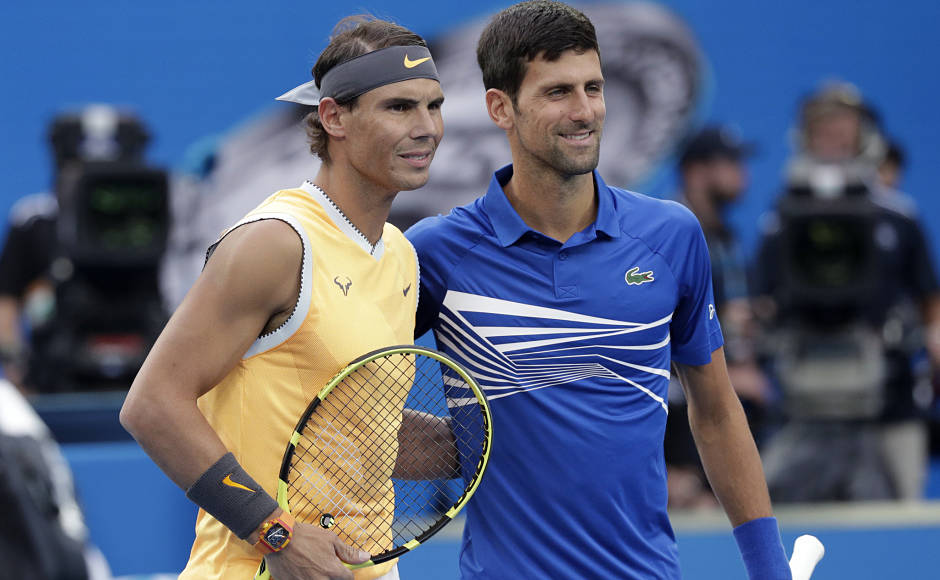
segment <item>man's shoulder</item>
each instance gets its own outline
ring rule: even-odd
[[[331,218],[327,209],[318,201],[313,192],[312,184],[306,182],[298,187],[281,189],[270,194],[249,211],[232,227],[266,218],[274,218],[299,226],[303,224],[328,224],[343,215],[341,210],[333,203],[333,210],[336,215]],[[308,228],[304,228],[308,235],[317,233]]]
[[[302,243],[293,224],[279,217],[272,217],[260,216],[255,219],[247,219],[231,229],[224,237],[225,239],[238,240],[242,253],[247,251],[254,255],[279,255],[290,249],[298,251],[302,249]]]
[[[900,191],[882,187],[876,187],[872,192],[870,196],[871,202],[884,212],[902,220],[915,221],[919,221],[919,213],[917,205],[913,198],[907,194]]]
[[[279,259],[294,253],[300,258],[303,254],[304,241],[298,236],[301,232],[296,229],[295,224],[299,227],[289,214],[268,214],[252,212],[230,227],[222,231],[217,240],[208,247],[205,256],[205,263],[218,254],[220,248],[225,248],[224,254],[231,252],[242,257],[239,262],[249,262],[253,260],[271,260],[277,258],[281,262],[287,263],[291,261]]]
[[[26,227],[38,220],[52,220],[56,219],[58,212],[58,206],[56,197],[52,193],[46,192],[41,192],[24,196],[16,201],[12,206],[9,212],[9,223],[11,227]]]
[[[607,186],[615,198],[615,205],[622,232],[633,237],[650,237],[674,235],[678,231],[696,232],[701,230],[698,220],[688,207],[674,200],[663,199],[630,190]]]
[[[454,208],[446,215],[441,214],[424,218],[409,228],[404,234],[412,243],[419,252],[423,249],[442,244],[468,247],[473,245],[482,237],[492,233],[492,229],[484,215],[483,198],[479,198],[468,204]]]
[[[386,251],[394,253],[399,252],[403,252],[413,259],[416,251],[412,243],[406,237],[399,227],[389,222],[386,222],[383,229],[382,240],[385,246]]]

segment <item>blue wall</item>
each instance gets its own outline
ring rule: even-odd
[[[826,545],[826,555],[814,571],[813,580],[883,580],[891,578],[923,579],[936,577],[937,559],[931,555],[940,539],[940,526],[921,528],[905,528],[815,529],[811,531]],[[746,580],[746,574],[731,532],[681,533],[677,534],[683,578],[687,580]],[[457,541],[434,540],[401,559],[400,566],[401,578],[409,580],[456,580],[457,576],[454,570],[458,549]],[[795,538],[806,531],[784,528],[782,536],[789,555]],[[603,575],[585,571],[585,578],[601,577]]]
[[[134,107],[155,127],[154,159],[169,166],[182,162],[185,148],[207,134],[223,131],[270,104],[272,97],[303,80],[335,22],[352,10],[367,10],[396,20],[427,36],[510,4],[494,0],[467,2],[365,0],[359,3],[231,0],[136,2],[101,0],[92,3],[39,0],[32,2],[4,2],[0,10],[0,84],[0,129],[0,213],[18,196],[47,187],[49,178],[44,132],[49,116],[62,107],[96,101],[121,102]],[[935,97],[940,91],[940,76],[935,72],[940,43],[935,27],[940,18],[940,3],[924,0],[897,2],[866,0],[795,0],[773,3],[742,0],[672,0],[664,3],[687,20],[711,61],[714,90],[705,111],[710,119],[738,123],[745,135],[760,142],[762,155],[753,162],[753,188],[733,216],[747,243],[753,242],[755,218],[770,204],[788,148],[787,135],[797,100],[821,79],[836,76],[856,82],[883,113],[890,131],[909,148],[912,166],[903,186],[917,198],[927,219],[936,252],[940,256],[940,198],[932,190],[940,178],[940,151],[934,139],[940,120]],[[645,184],[649,193],[668,195],[668,178]]]
[[[93,542],[102,550],[116,575],[137,575],[178,572],[185,565],[194,534],[195,508],[134,442],[64,444],[63,451],[72,469]],[[827,554],[814,577],[819,580],[882,580],[888,578],[934,578],[940,562],[936,549],[940,542],[940,518],[932,522],[927,518],[905,524],[897,518],[890,522],[875,524],[847,511],[833,517],[829,523],[795,524],[783,527],[784,542],[789,554],[796,536],[806,533],[817,535],[827,547]],[[716,525],[705,531],[684,531],[680,528],[677,533],[683,576],[689,580],[744,580],[745,574],[732,534],[724,525]],[[438,536],[401,560],[402,579],[410,580],[456,580],[457,541],[446,527]],[[932,477],[940,482],[940,465],[935,465]],[[937,513],[937,504],[923,504],[925,509]],[[701,517],[709,521],[714,516],[706,512]],[[848,520],[862,523],[847,525]]]

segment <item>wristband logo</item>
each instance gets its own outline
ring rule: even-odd
[[[256,491],[248,487],[238,483],[232,480],[231,477],[232,474],[228,474],[222,481],[222,483],[230,487],[241,489],[254,493]]]

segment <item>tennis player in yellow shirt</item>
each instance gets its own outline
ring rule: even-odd
[[[379,347],[412,342],[419,273],[414,250],[398,229],[385,222],[397,192],[416,189],[427,183],[429,166],[443,133],[441,110],[443,96],[432,57],[421,37],[393,23],[362,16],[341,21],[313,69],[314,79],[279,98],[317,107],[304,121],[313,152],[323,160],[316,177],[296,188],[278,191],[223,234],[210,249],[203,272],[165,328],[135,380],[121,412],[121,421],[158,465],[200,506],[193,549],[181,579],[250,579],[263,558],[276,580],[315,579],[397,580],[395,562],[349,571],[342,563],[363,563],[370,555],[345,545],[330,531],[296,521],[274,501],[281,455],[296,421],[322,385],[350,360]]]

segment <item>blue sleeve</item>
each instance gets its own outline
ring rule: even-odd
[[[437,235],[435,225],[440,219],[439,217],[424,218],[406,231],[405,235],[413,245],[418,256],[419,278],[419,294],[415,328],[415,338],[421,337],[431,329],[438,318],[440,305],[446,292],[445,280],[446,274],[441,253],[433,251]]]
[[[679,281],[679,297],[673,316],[670,329],[673,361],[694,366],[707,365],[711,360],[711,353],[724,344],[713,296],[711,266],[705,238],[697,219],[683,206],[675,219],[676,235],[670,238],[670,246],[664,248]]]

